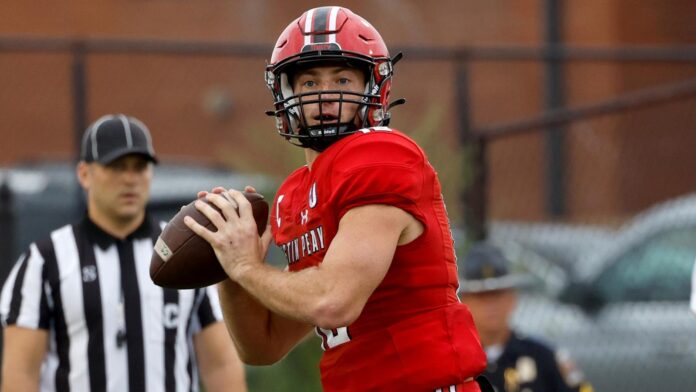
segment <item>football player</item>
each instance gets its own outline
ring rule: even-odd
[[[250,364],[271,364],[283,358],[313,327],[321,338],[324,351],[320,366],[324,391],[481,391],[476,378],[485,368],[487,362],[467,307],[459,302],[456,292],[458,284],[452,237],[437,175],[422,149],[406,135],[389,127],[389,95],[394,63],[378,31],[366,20],[343,7],[322,7],[309,10],[291,23],[280,35],[266,70],[266,82],[274,97],[277,130],[282,137],[303,148],[307,164],[290,174],[276,193],[270,220],[271,228],[259,240],[249,204],[239,191],[217,188],[205,196],[221,209],[221,214],[200,201],[197,207],[218,227],[215,233],[187,218],[187,225],[211,243],[229,278],[219,288],[227,326],[244,361]],[[289,266],[284,272],[262,263],[271,239],[284,250]]]

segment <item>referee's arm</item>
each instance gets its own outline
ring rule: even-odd
[[[31,329],[12,325],[5,328],[4,333],[3,359],[2,374],[2,392],[12,392],[39,391],[40,370],[42,363],[46,354],[48,341],[48,331],[40,329]]]
[[[207,392],[230,391],[246,391],[244,368],[242,363],[227,332],[226,328],[223,322],[217,322],[204,329],[194,337],[194,342],[201,378],[205,387]]]
[[[40,387],[41,367],[47,353],[49,336],[48,323],[48,316],[49,312],[44,290],[43,271],[44,260],[35,244],[32,244],[27,252],[20,256],[4,283],[0,297],[0,316],[4,330],[1,392],[8,392],[38,391]]]
[[[193,341],[201,379],[207,392],[247,391],[243,364],[229,335],[223,320],[216,288],[212,286],[202,290],[201,294],[203,298],[195,314],[201,328],[193,337]]]

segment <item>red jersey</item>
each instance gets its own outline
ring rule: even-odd
[[[396,130],[380,127],[362,131],[336,142],[317,157],[310,169],[305,166],[292,173],[280,187],[272,206],[271,223],[275,241],[286,253],[290,272],[320,264],[337,231],[340,219],[349,210],[362,205],[383,204],[395,206],[409,213],[423,224],[424,232],[415,240],[397,248],[386,276],[369,298],[359,318],[349,326],[333,330],[317,329],[325,351],[320,366],[324,391],[353,391],[384,390],[432,391],[436,388],[459,383],[482,372],[487,364],[469,310],[458,301],[456,294],[458,283],[453,241],[437,175],[421,149],[409,138]]]

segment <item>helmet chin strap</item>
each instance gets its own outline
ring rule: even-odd
[[[312,149],[318,152],[322,152],[332,144],[344,137],[354,133],[358,130],[352,121],[351,123],[340,123],[336,125],[326,126],[321,125],[299,129],[300,134],[305,136],[299,139],[299,140],[303,147]]]

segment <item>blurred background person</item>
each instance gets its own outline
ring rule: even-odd
[[[692,272],[692,285],[690,301],[690,307],[692,311],[692,312],[696,313],[696,261],[695,263]]]
[[[3,287],[0,308],[5,335],[3,355],[2,391],[110,391],[114,392],[156,390],[172,392],[184,390],[197,391],[200,378],[207,391],[246,391],[243,368],[224,326],[215,288],[188,290],[164,289],[151,283],[149,267],[154,242],[161,231],[161,224],[148,217],[146,210],[156,158],[148,128],[136,118],[120,114],[104,116],[88,127],[83,137],[80,160],[76,168],[78,180],[86,195],[87,212],[82,220],[54,230],[49,237],[34,241],[16,263]]]
[[[557,350],[542,341],[526,336],[514,330],[510,325],[510,318],[517,305],[517,289],[530,283],[530,278],[524,274],[511,272],[509,261],[498,248],[486,243],[478,243],[471,248],[463,260],[463,266],[459,269],[460,281],[460,298],[471,310],[483,346],[487,354],[488,364],[485,374],[494,386],[497,392],[562,392],[566,391],[589,392],[594,390],[566,353]]]

